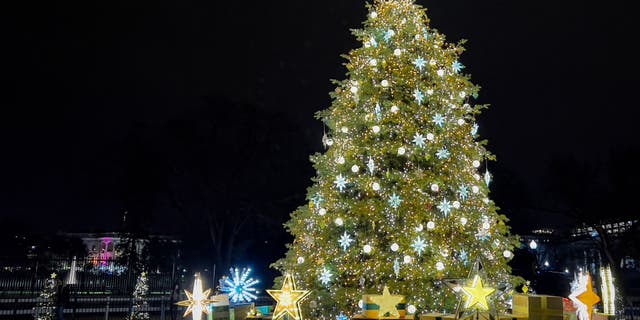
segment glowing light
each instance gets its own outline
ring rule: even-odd
[[[366,254],[367,254],[371,253],[372,249],[372,247],[371,246],[367,244],[368,245],[364,245],[363,250]]]
[[[232,303],[240,303],[253,301],[258,298],[255,294],[257,290],[254,286],[260,281],[249,277],[251,270],[250,268],[243,268],[241,273],[238,268],[230,269],[231,276],[221,280],[222,284],[221,291],[228,294]]]
[[[184,290],[188,300],[178,301],[175,305],[188,307],[187,308],[183,316],[186,317],[190,314],[192,314],[192,320],[202,320],[202,314],[209,314],[209,310],[208,306],[217,300],[208,299],[211,293],[211,289],[203,290],[203,286],[202,281],[197,273],[195,276],[193,288],[193,293],[189,292],[188,290]]]
[[[608,266],[600,268],[601,286],[601,290],[603,305],[603,310],[605,314],[611,315],[615,314],[615,287],[613,283],[613,278],[611,272],[611,268]]]
[[[531,240],[529,244],[529,247],[533,250],[537,249],[538,246],[535,240]]]
[[[267,292],[277,303],[273,313],[272,319],[276,320],[282,318],[287,315],[295,320],[303,320],[300,311],[299,302],[307,296],[311,292],[307,290],[296,290],[295,286],[295,282],[291,274],[286,274],[283,283],[281,290],[267,290]]]
[[[489,305],[487,299],[487,297],[495,292],[495,288],[485,287],[483,286],[483,282],[480,276],[477,273],[474,277],[470,286],[462,286],[462,290],[466,297],[465,302],[464,308],[467,309],[473,308],[481,310],[489,310]]]

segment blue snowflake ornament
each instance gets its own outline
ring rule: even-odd
[[[430,38],[430,34],[427,29],[428,28],[423,28],[423,36],[425,40],[428,40]]]
[[[464,68],[466,68],[460,62],[456,60],[452,65],[453,70],[457,73],[458,73]]]
[[[445,119],[441,114],[437,113],[432,117],[432,122],[441,127],[443,127]]]
[[[450,152],[445,148],[441,148],[436,154],[437,158],[442,160],[448,158],[450,156]]]
[[[468,190],[467,186],[463,185],[460,185],[458,189],[458,194],[461,200],[466,200],[469,194],[469,190]]]
[[[395,209],[399,207],[402,201],[401,197],[394,193],[393,193],[391,197],[389,198],[388,202],[391,207]]]
[[[426,65],[426,60],[425,60],[421,57],[419,57],[413,61],[414,65],[422,72],[423,69]]]
[[[425,147],[426,143],[426,139],[422,134],[418,133],[416,133],[413,138],[413,142],[416,146],[421,148]]]
[[[336,316],[336,320],[349,320],[349,317],[345,315],[345,314],[341,312],[340,314]]]
[[[351,244],[351,243],[355,241],[356,240],[352,239],[350,235],[345,231],[338,241],[343,250],[346,251],[347,249]]]
[[[378,46],[378,44],[375,38],[375,37],[372,36],[369,41],[369,42],[371,45],[372,46],[375,48],[379,47]]]
[[[311,199],[311,200],[315,205],[316,207],[320,207],[322,202],[324,201],[324,198],[318,193],[316,193]]]
[[[419,256],[420,256],[422,252],[424,252],[427,246],[425,239],[423,239],[419,236],[412,242],[411,247],[412,247],[414,251],[416,251]]]
[[[445,198],[446,199],[443,199],[437,207],[444,215],[446,217],[448,216],[452,209],[452,206],[450,202]]]
[[[472,126],[472,127],[470,132],[472,136],[476,136],[478,131],[479,127],[477,123],[474,123]]]
[[[331,282],[331,279],[333,275],[332,272],[325,267],[323,267],[323,269],[320,274],[319,279],[322,284],[326,286]]]
[[[373,157],[369,157],[367,164],[367,167],[371,175],[372,174],[373,174],[375,170],[376,167],[374,162],[372,158]]]
[[[347,181],[345,177],[340,174],[336,177],[334,183],[341,193],[346,187]]]
[[[459,257],[462,262],[466,265],[468,264],[468,254],[463,248],[459,254]]]
[[[395,31],[391,29],[388,29],[384,34],[384,40],[388,42],[395,35]]]
[[[416,88],[414,91],[413,96],[418,104],[422,104],[422,103],[424,99],[424,95],[420,90]]]

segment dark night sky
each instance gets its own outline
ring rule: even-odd
[[[0,121],[0,216],[29,224],[36,230],[71,231],[109,230],[118,227],[122,211],[131,202],[144,203],[151,212],[153,231],[184,234],[188,222],[172,223],[177,215],[167,199],[176,178],[171,174],[174,163],[203,165],[221,186],[238,180],[252,187],[231,189],[245,194],[238,197],[273,216],[278,224],[298,205],[304,204],[303,197],[313,171],[307,155],[321,149],[322,126],[312,115],[330,104],[331,78],[344,79],[341,54],[358,45],[348,29],[359,27],[366,14],[363,1],[343,0],[303,1],[75,1],[12,1],[14,7],[0,7],[3,52]],[[483,86],[479,101],[493,106],[480,117],[480,134],[490,141],[489,149],[497,155],[496,171],[509,172],[511,178],[523,181],[522,190],[534,199],[540,192],[540,178],[553,155],[572,154],[581,159],[598,158],[613,148],[638,147],[636,87],[637,55],[631,48],[637,36],[630,2],[618,0],[588,4],[584,1],[431,0],[417,2],[427,7],[432,25],[453,41],[468,39],[467,51],[461,58],[474,82]],[[277,230],[268,235],[280,253],[284,231]],[[194,126],[199,128],[179,139],[174,136]],[[203,144],[211,147],[203,159],[199,150]],[[207,130],[219,132],[199,140]],[[262,177],[260,169],[273,171]]]

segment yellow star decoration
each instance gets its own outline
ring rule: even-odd
[[[51,274],[51,279],[55,279],[57,276],[57,275],[55,272]]]
[[[592,284],[592,280],[590,275],[591,274],[587,275],[587,280],[586,291],[577,296],[578,300],[586,305],[588,314],[589,314],[589,319],[592,319],[593,313],[593,306],[598,303],[601,299],[593,290]]]
[[[495,288],[485,287],[484,288],[482,279],[477,273],[473,279],[471,286],[462,286],[461,288],[466,297],[465,302],[464,308],[467,309],[474,308],[485,311],[489,310],[489,305],[487,299],[488,296],[495,292]]]
[[[188,300],[185,300],[177,302],[176,305],[188,307],[187,308],[183,316],[186,317],[190,314],[192,314],[192,320],[202,320],[202,313],[209,314],[208,306],[217,300],[207,299],[211,293],[211,289],[207,289],[204,293],[202,287],[202,282],[199,276],[200,275],[196,275],[193,288],[193,293],[190,293],[187,289],[184,290]]]
[[[400,317],[399,313],[397,309],[397,305],[402,302],[403,296],[401,295],[391,295],[387,286],[385,286],[382,293],[384,294],[370,297],[371,301],[379,306],[378,320],[388,313],[390,317],[398,318]]]
[[[307,290],[296,290],[295,286],[295,282],[291,274],[286,274],[283,283],[281,290],[266,290],[271,297],[276,300],[277,304],[273,313],[272,319],[275,320],[280,318],[287,314],[295,320],[302,320],[299,303],[303,299],[311,292]]]

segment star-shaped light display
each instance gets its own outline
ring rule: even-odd
[[[426,249],[427,245],[424,239],[423,239],[419,236],[412,242],[411,246],[418,254],[419,255]]]
[[[418,104],[422,104],[424,98],[424,94],[418,89],[415,89],[413,95],[415,99]]]
[[[388,202],[391,207],[395,209],[399,207],[402,201],[401,197],[394,193],[393,193],[391,197],[389,198]]]
[[[464,307],[466,309],[470,309],[474,308],[480,310],[485,311],[489,310],[489,304],[487,300],[487,297],[495,292],[495,289],[490,287],[483,287],[483,281],[480,275],[476,274],[473,278],[470,285],[462,286],[462,291],[466,296]]]
[[[426,64],[426,60],[425,60],[421,57],[419,57],[413,61],[414,64],[421,72]]]
[[[450,202],[445,198],[446,199],[443,199],[437,207],[445,216],[446,217],[451,212],[452,206]]]
[[[390,294],[388,286],[385,286],[382,295],[375,295],[370,297],[371,301],[379,306],[378,320],[382,318],[388,313],[390,317],[395,318],[399,318],[399,313],[397,309],[397,305],[403,300],[403,296],[399,295],[394,295]]]
[[[580,274],[578,280],[578,287],[568,296],[577,306],[577,311],[576,309],[578,319],[583,320],[591,320],[593,313],[593,306],[599,302],[600,302],[600,297],[593,291],[591,275],[588,273],[584,274]]]
[[[295,286],[295,282],[291,274],[285,274],[283,284],[281,290],[267,290],[267,292],[277,303],[273,313],[272,319],[275,320],[282,318],[287,315],[294,320],[302,320],[299,303],[303,299],[311,292],[307,290],[296,290]]]
[[[421,148],[425,146],[426,138],[421,134],[420,133],[416,133],[413,138],[413,142],[416,146],[421,147]]]
[[[336,178],[334,182],[335,183],[337,188],[342,192],[346,187],[347,181],[344,176],[343,177],[341,173],[340,175],[336,176]]]
[[[187,290],[184,290],[188,300],[178,301],[175,305],[188,307],[187,308],[183,316],[186,317],[190,314],[192,314],[192,320],[202,320],[202,314],[209,314],[208,306],[217,300],[208,299],[211,293],[211,289],[203,290],[202,281],[197,273],[194,280],[193,290],[193,294]]]
[[[347,249],[354,240],[350,237],[350,235],[345,231],[338,241],[341,247],[346,251]]]
[[[437,113],[432,117],[432,122],[433,122],[437,125],[441,127],[443,127],[444,123],[444,118],[441,114]]]

